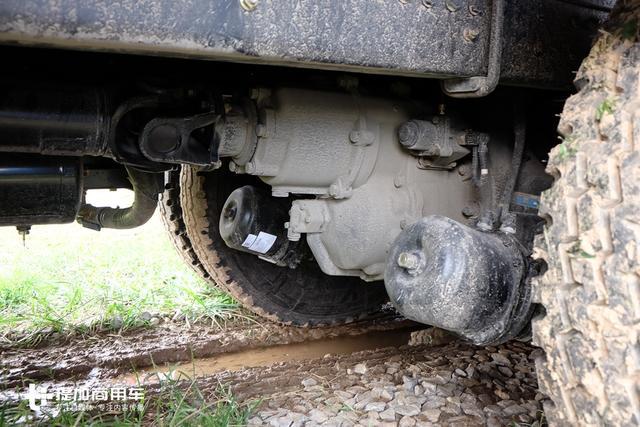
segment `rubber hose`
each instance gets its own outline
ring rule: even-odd
[[[158,202],[158,194],[161,190],[161,181],[158,179],[160,175],[156,173],[147,172],[138,170],[131,167],[126,167],[134,192],[134,200],[131,206],[126,208],[95,207],[89,204],[83,205],[79,212],[78,219],[84,226],[98,230],[102,228],[123,229],[135,228],[144,224],[153,216]]]

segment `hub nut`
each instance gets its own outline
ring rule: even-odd
[[[415,270],[421,265],[421,260],[420,256],[414,253],[406,252],[402,252],[398,257],[397,262],[399,266],[408,270]]]

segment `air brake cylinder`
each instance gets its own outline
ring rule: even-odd
[[[227,245],[231,248],[256,255],[265,260],[281,266],[295,267],[301,259],[302,251],[298,250],[299,242],[292,242],[288,240],[285,225],[289,217],[288,211],[290,203],[287,199],[273,198],[268,190],[253,186],[247,185],[234,190],[229,196],[222,209],[219,224],[220,235]]]
[[[405,317],[418,322],[435,326],[455,333],[464,339],[478,345],[497,344],[519,336],[530,320],[531,314],[531,301],[530,288],[526,280],[528,266],[527,261],[517,241],[508,235],[482,232],[445,217],[433,215],[425,217],[404,229],[392,246],[385,271],[385,285],[392,303]]]

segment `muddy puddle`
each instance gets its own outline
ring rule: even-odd
[[[220,330],[216,328],[199,325],[183,328],[172,325],[162,325],[150,330],[142,330],[123,335],[113,335],[74,340],[36,349],[0,348],[0,382],[8,388],[21,385],[27,380],[50,381],[82,381],[108,379],[123,373],[143,372],[156,366],[178,366],[188,372],[194,372],[184,367],[191,366],[193,360],[217,360],[222,356],[226,362],[218,362],[225,369],[232,369],[236,366],[253,366],[253,357],[274,348],[285,347],[284,355],[288,352],[302,353],[291,348],[306,349],[310,342],[324,341],[331,344],[320,344],[311,346],[310,357],[319,357],[339,350],[320,350],[326,346],[340,346],[335,342],[343,342],[346,350],[350,341],[370,344],[352,344],[358,348],[385,344],[372,344],[383,339],[377,337],[389,331],[388,337],[408,328],[419,328],[415,323],[390,316],[371,321],[331,327],[309,329],[268,324]],[[289,356],[266,356],[264,363]]]
[[[163,379],[171,379],[176,380],[197,378],[225,371],[234,371],[247,368],[264,367],[279,363],[285,363],[322,358],[326,355],[345,355],[360,351],[402,346],[410,343],[415,328],[410,329],[379,331],[357,336],[348,336],[267,347],[221,354],[210,357],[195,359],[189,362],[144,369],[116,377],[113,382],[123,384],[147,384],[156,383]]]

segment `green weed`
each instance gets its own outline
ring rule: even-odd
[[[606,99],[597,107],[596,112],[596,119],[597,121],[601,121],[605,114],[612,114],[615,109],[615,101],[612,99]]]
[[[188,322],[205,321],[221,325],[228,320],[246,316],[237,302],[225,293],[210,286],[193,272],[175,252],[158,217],[154,217],[144,226],[131,230],[105,230],[97,232],[83,228],[76,224],[45,226],[34,226],[23,247],[21,239],[14,228],[0,227],[0,342],[13,342],[24,346],[35,345],[45,335],[56,333],[88,334],[98,331],[121,331],[149,325],[152,318],[165,319],[177,317]]]

